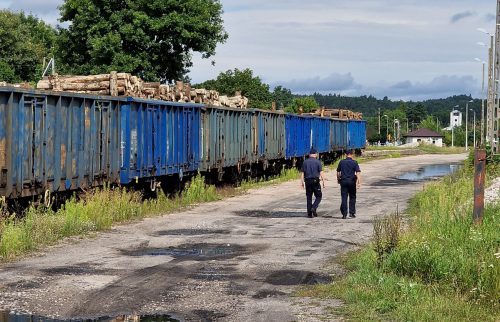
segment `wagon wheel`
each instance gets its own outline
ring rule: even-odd
[[[50,208],[52,204],[52,201],[51,194],[50,190],[46,190],[44,194],[44,205],[48,208]]]

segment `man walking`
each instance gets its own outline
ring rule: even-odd
[[[321,162],[317,159],[318,155],[316,149],[311,148],[309,158],[305,160],[302,165],[301,172],[301,184],[303,189],[305,187],[306,192],[307,204],[307,214],[309,218],[317,217],[317,209],[321,201],[322,197],[322,193],[321,189],[320,180],[323,181],[323,189],[324,187],[324,174],[322,170],[322,166]],[[312,203],[312,196],[314,193],[315,199],[314,203]]]
[[[351,149],[346,152],[346,158],[340,161],[337,170],[337,180],[341,187],[341,205],[340,210],[342,214],[342,218],[346,220],[348,212],[351,218],[355,218],[356,210],[356,193],[361,184],[361,171],[357,162],[353,158],[353,153]],[[348,204],[348,197],[349,199],[349,207]]]

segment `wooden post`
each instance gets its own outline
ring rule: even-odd
[[[474,178],[474,204],[473,219],[475,224],[481,224],[483,219],[484,211],[484,197],[485,185],[486,163],[486,149],[475,149],[474,160],[475,175]]]

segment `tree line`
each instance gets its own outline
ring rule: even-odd
[[[41,77],[43,61],[55,57],[58,71],[63,74],[92,74],[107,73],[112,69],[137,75],[147,81],[170,81],[183,79],[192,65],[192,52],[200,52],[205,59],[213,56],[217,45],[226,41],[228,35],[224,28],[222,18],[223,8],[219,0],[192,0],[174,1],[152,0],[123,1],[109,0],[92,1],[84,0],[65,0],[60,7],[60,21],[69,27],[54,27],[30,14],[18,13],[7,10],[0,11],[0,79],[9,82],[35,82]]]

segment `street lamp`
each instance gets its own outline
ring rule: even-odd
[[[387,121],[386,126],[386,143],[388,139],[388,117],[387,115],[383,115],[384,118],[385,116]]]
[[[468,112],[469,108],[468,107],[468,103],[474,102],[472,101],[474,100],[469,100],[471,101],[466,102],[466,123],[465,121],[466,128],[465,135],[466,135],[465,139],[466,151],[468,151]]]
[[[476,114],[474,109],[469,109],[474,113],[473,120],[473,140],[474,148],[476,148]]]
[[[400,134],[400,124],[398,119],[394,119],[394,134],[395,144],[396,146],[399,140]]]
[[[487,115],[492,111],[489,109],[494,109],[495,103],[494,99],[495,95],[494,93],[495,89],[493,88],[498,88],[494,80],[495,76],[494,68],[493,68],[495,56],[494,50],[494,46],[495,36],[486,30],[482,28],[477,28],[477,30],[483,33],[488,35],[490,39],[490,45],[488,49],[489,64],[488,73],[488,89],[487,102],[488,110]],[[485,124],[484,119],[484,107],[482,108],[481,127],[481,145],[483,145],[485,136],[483,135],[484,131]],[[486,117],[488,132],[487,130],[486,136],[488,136],[488,140],[490,139],[489,135],[491,135],[490,130],[491,125],[490,120]],[[485,43],[477,43],[482,46],[487,47]]]

